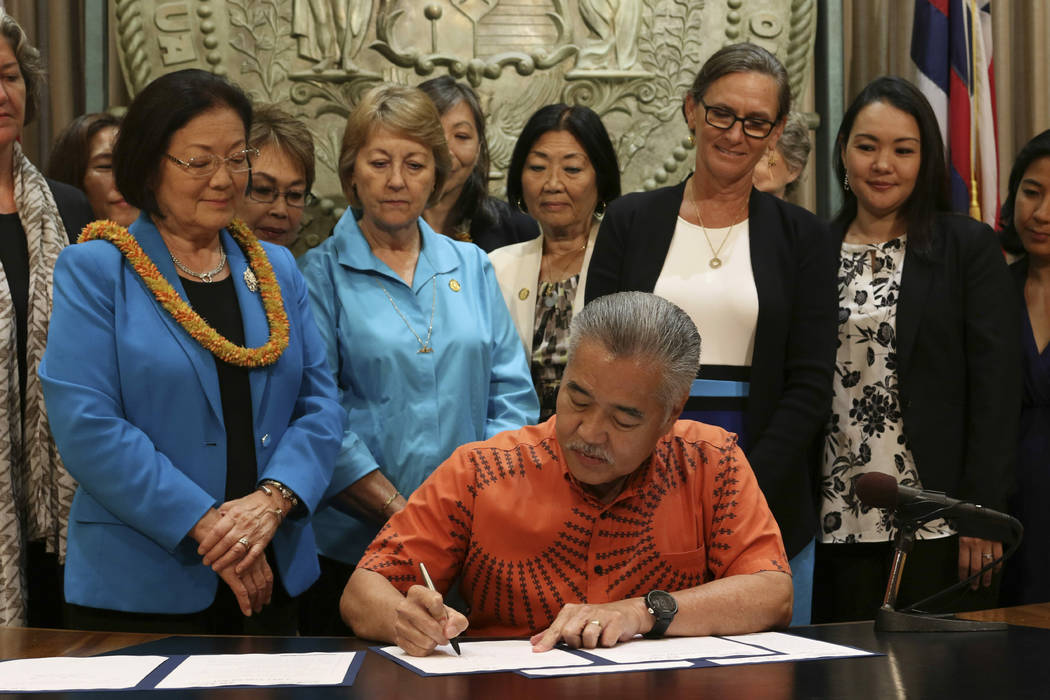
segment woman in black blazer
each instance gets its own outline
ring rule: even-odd
[[[830,397],[835,323],[833,262],[826,225],[809,212],[752,188],[752,173],[759,158],[771,158],[791,103],[786,71],[773,55],[752,44],[735,44],[716,52],[701,69],[682,107],[696,148],[695,175],[677,186],[623,196],[609,206],[598,235],[588,273],[586,300],[627,289],[654,292],[682,306],[697,324],[704,342],[703,366],[683,416],[717,424],[737,434],[784,537],[795,580],[795,625],[808,623],[814,537],[817,530],[815,493],[819,466],[816,441],[825,422]]]
[[[1050,337],[1050,129],[1030,139],[1019,152],[1012,167],[1000,216],[1002,245],[1005,250],[1020,257],[1010,267],[1015,287],[1015,307],[1019,316],[1023,386],[1015,488],[1009,510],[1024,525],[1024,537],[1020,547],[1004,568],[1001,605],[1020,605],[1050,601],[1050,513],[1045,504],[1050,491]]]
[[[899,78],[879,78],[864,89],[845,113],[838,136],[839,154],[836,165],[845,190],[845,204],[831,226],[839,255],[839,326],[832,414],[826,439],[822,488],[822,528],[815,575],[814,622],[871,619],[882,601],[896,526],[889,511],[867,508],[855,495],[856,480],[872,471],[891,475],[901,485],[946,492],[951,496],[998,509],[1005,506],[1014,456],[1020,403],[1019,333],[1009,274],[994,233],[986,224],[949,212],[944,152],[935,116],[919,89]],[[924,523],[904,571],[897,607],[911,605],[995,562],[1002,555],[1002,543],[961,535],[943,519]],[[922,607],[929,610],[957,610],[996,606],[997,590],[990,568],[958,593]]]

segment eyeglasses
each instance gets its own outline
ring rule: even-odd
[[[283,197],[288,207],[301,208],[314,205],[316,198],[310,193],[298,190],[281,191],[273,187],[264,185],[250,185],[247,190],[248,197],[254,201],[262,203],[274,203],[278,197]]]
[[[247,148],[226,157],[211,154],[196,156],[184,161],[169,154],[164,154],[167,158],[179,166],[193,177],[211,177],[217,170],[224,163],[230,173],[243,173],[251,170],[251,157],[259,157],[259,150],[252,148]]]
[[[746,136],[758,139],[767,138],[775,126],[775,122],[759,118],[749,117],[739,117],[733,112],[724,108],[715,106],[709,106],[700,98],[700,104],[705,108],[705,119],[706,123],[721,130],[730,130],[736,122],[741,121],[743,132]]]

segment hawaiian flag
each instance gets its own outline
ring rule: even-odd
[[[999,208],[998,163],[994,82],[993,75],[990,0],[915,0],[911,55],[919,70],[918,85],[931,104],[937,116],[947,151],[952,208],[994,226]]]

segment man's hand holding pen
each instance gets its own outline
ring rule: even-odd
[[[397,644],[410,655],[425,656],[431,653],[437,646],[447,644],[467,628],[469,622],[465,616],[444,604],[440,593],[420,585],[414,585],[409,589],[407,594],[396,609],[395,631]]]

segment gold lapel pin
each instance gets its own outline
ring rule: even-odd
[[[455,279],[450,279],[449,286],[452,291],[457,292],[461,291],[461,286],[459,282]]]
[[[529,297],[530,291],[528,288],[522,288],[518,293],[519,299],[523,301]]]

